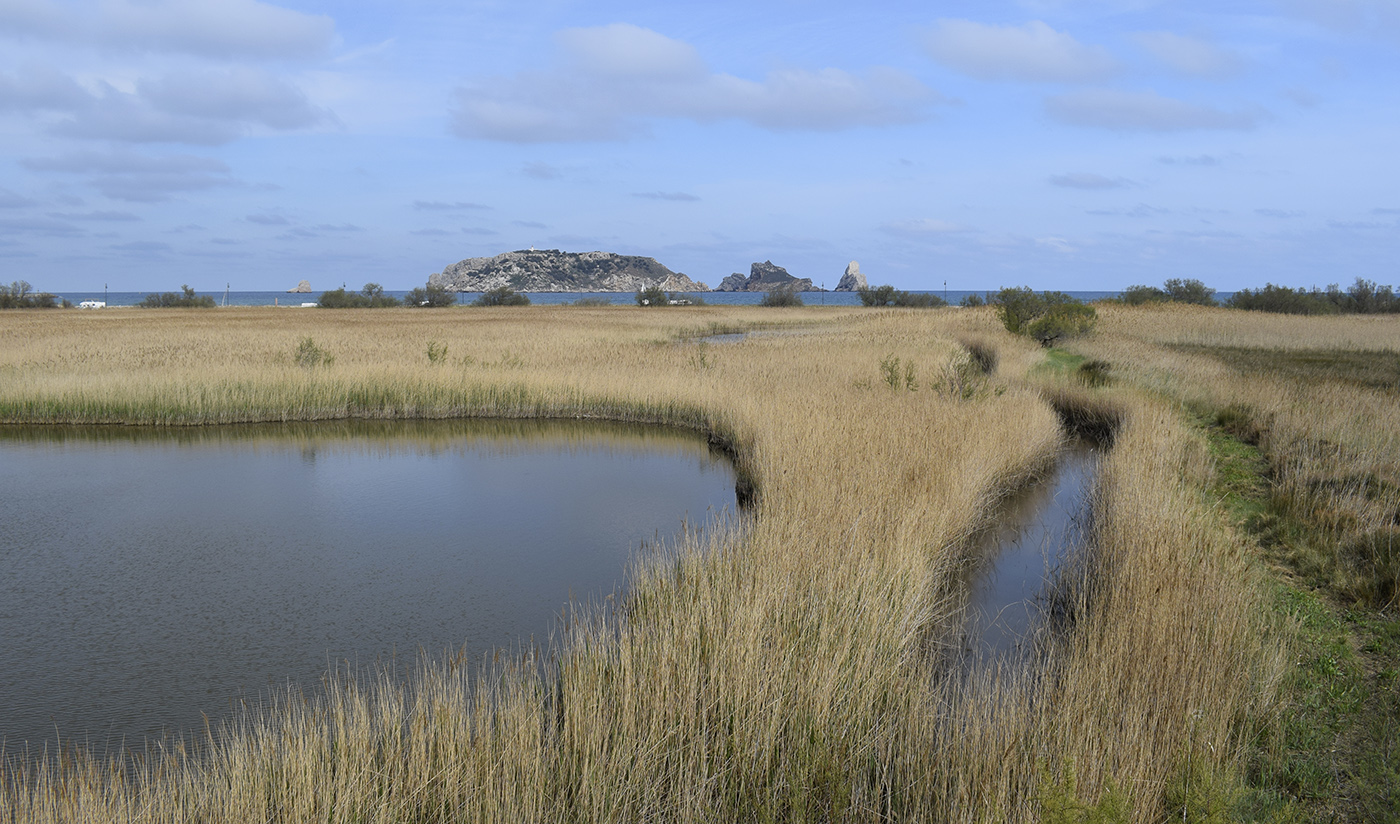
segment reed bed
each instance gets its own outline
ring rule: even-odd
[[[1099,334],[1075,348],[1111,362],[1122,377],[1214,416],[1260,446],[1269,459],[1272,475],[1272,506],[1293,519],[1312,526],[1314,535],[1294,542],[1299,548],[1289,560],[1304,574],[1348,598],[1377,608],[1400,604],[1400,418],[1400,320],[1388,316],[1298,317],[1181,307],[1147,308],[1140,311],[1108,306],[1101,311]]]
[[[0,317],[0,422],[17,423],[184,425],[230,422],[474,416],[607,418],[697,427],[732,447],[758,490],[753,515],[637,560],[626,602],[579,606],[549,648],[508,650],[487,665],[451,660],[426,664],[411,680],[346,672],[218,723],[198,742],[156,744],[126,762],[76,750],[31,760],[10,753],[0,776],[0,819],[22,821],[1033,821],[1051,804],[1100,804],[1112,785],[1127,793],[1121,819],[1147,823],[1167,817],[1172,785],[1193,786],[1193,770],[1231,772],[1251,719],[1268,710],[1275,668],[1247,564],[1200,494],[1201,449],[1159,403],[1126,391],[1111,400],[1122,423],[1096,508],[1094,562],[1066,597],[1071,617],[1034,669],[964,671],[937,652],[957,642],[956,587],[969,538],[1000,498],[1045,470],[1065,438],[1057,414],[1025,376],[1042,357],[1035,346],[1001,333],[989,311],[691,308],[673,311],[536,307],[494,310],[123,312]],[[725,345],[685,342],[708,331],[783,325],[788,332]],[[967,339],[997,354],[991,377],[970,372]],[[301,368],[291,354],[308,337],[334,361]],[[1048,798],[1044,778],[1074,769],[1079,783]],[[429,359],[429,342],[446,347],[446,358]]]

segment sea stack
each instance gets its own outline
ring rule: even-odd
[[[308,279],[301,279],[296,287],[287,290],[288,293],[310,293],[312,290]]]
[[[835,290],[839,292],[852,292],[868,289],[866,278],[860,271],[858,261],[851,261],[848,265]]]

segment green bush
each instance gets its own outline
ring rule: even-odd
[[[417,308],[440,308],[454,306],[457,301],[456,293],[443,286],[430,284],[425,287],[416,287],[404,296],[403,302],[406,307]]]
[[[1015,334],[1025,334],[1048,347],[1063,339],[1089,331],[1096,322],[1096,310],[1064,293],[1049,291],[1038,294],[1028,287],[1002,288],[991,300],[997,307],[998,316],[1007,330]]]
[[[427,345],[427,356],[430,363],[438,364],[446,361],[448,348],[446,344],[435,341],[429,341]]]
[[[766,291],[760,301],[759,305],[767,307],[802,307],[804,303],[800,295],[793,289],[784,288]]]
[[[58,308],[58,299],[50,293],[32,293],[32,287],[27,281],[17,280],[7,287],[0,284],[0,309],[39,309]],[[71,303],[65,299],[62,303],[64,308],[71,307]]]
[[[321,366],[330,366],[334,361],[334,357],[325,350],[317,345],[310,336],[301,339],[293,352],[293,360],[296,365],[306,369],[311,369]]]
[[[656,307],[669,305],[667,292],[659,286],[647,286],[636,293],[634,297],[635,301],[638,306]]]
[[[527,295],[518,292],[507,286],[502,286],[483,293],[471,304],[476,307],[525,306],[530,305],[530,300]]]
[[[1255,290],[1246,289],[1235,292],[1227,302],[1228,306],[1239,309],[1289,314],[1316,315],[1341,313],[1341,307],[1327,299],[1326,293],[1316,289],[1309,291],[1269,283],[1261,289]]]
[[[1210,306],[1217,305],[1214,295],[1214,290],[1207,287],[1202,281],[1193,279],[1168,279],[1164,284],[1164,292],[1168,300],[1174,302]]]
[[[208,296],[197,296],[194,290],[187,285],[182,285],[182,294],[170,292],[155,294],[148,294],[138,306],[145,308],[212,308],[216,306],[214,299]]]
[[[943,299],[933,294],[921,294],[898,290],[890,285],[883,285],[878,287],[862,289],[857,291],[864,306],[886,306],[930,308],[948,305]]]
[[[1199,280],[1191,279],[1168,279],[1162,288],[1143,285],[1130,286],[1117,296],[1118,300],[1129,305],[1139,305],[1155,302],[1173,302],[1212,306],[1216,305],[1214,291]]]
[[[1148,303],[1166,302],[1168,297],[1165,291],[1156,287],[1144,285],[1133,285],[1124,290],[1118,295],[1117,299],[1125,304],[1136,306]]]
[[[398,299],[385,294],[382,286],[375,283],[367,283],[360,293],[347,293],[344,288],[323,292],[318,302],[319,306],[323,308],[373,308],[396,307],[402,305]]]

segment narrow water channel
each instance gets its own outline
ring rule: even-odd
[[[735,507],[735,470],[700,435],[671,429],[595,423],[466,420],[446,422],[361,422],[168,429],[0,427],[0,729],[5,751],[37,750],[62,738],[102,749],[201,728],[205,714],[217,722],[238,702],[296,683],[314,687],[327,669],[347,661],[363,666],[452,650],[479,661],[492,650],[547,639],[554,619],[570,600],[598,599],[624,584],[626,561],[646,543],[671,538]]]
[[[1083,544],[1088,523],[1101,450],[1085,441],[1077,441],[1061,455],[1050,476],[1005,501],[999,509],[992,528],[980,536],[971,556],[975,559],[968,569],[966,621],[963,632],[963,652],[975,658],[1012,657],[1032,651],[1037,633],[1044,630],[1049,591],[1059,569]]]

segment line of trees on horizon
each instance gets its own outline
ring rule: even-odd
[[[1311,315],[1344,314],[1385,314],[1400,313],[1400,299],[1391,287],[1358,277],[1352,286],[1343,291],[1338,284],[1331,284],[1325,289],[1307,289],[1276,285],[1270,282],[1260,289],[1241,289],[1222,302],[1215,301],[1214,291],[1196,279],[1168,279],[1161,288],[1143,285],[1130,286],[1115,299],[1130,306],[1156,302],[1177,302],[1211,306],[1219,305],[1242,310]]]

